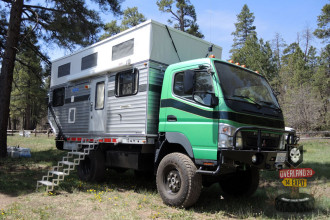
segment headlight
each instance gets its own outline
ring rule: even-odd
[[[219,138],[218,147],[221,148],[229,148],[233,147],[233,136],[236,130],[236,128],[230,125],[222,123],[220,123],[219,126]],[[243,142],[241,132],[238,132],[236,136],[236,148],[242,148],[243,146]]]

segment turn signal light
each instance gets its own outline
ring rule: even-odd
[[[209,54],[209,58],[215,58],[215,55],[211,54],[210,56]]]
[[[232,60],[227,61],[230,63],[234,63],[234,61]]]
[[[241,65],[241,67],[246,68],[246,65]]]
[[[241,65],[238,63],[238,62],[234,64],[236,65]]]
[[[259,71],[254,71],[258,74],[259,74]]]

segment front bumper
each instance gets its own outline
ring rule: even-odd
[[[238,150],[226,149],[222,149],[221,151],[222,163],[226,163],[230,164],[238,162],[257,167],[257,168],[267,170],[273,170],[280,169],[284,168],[285,164],[285,161],[287,157],[287,151],[269,151],[247,150]],[[255,156],[255,160],[251,159]]]

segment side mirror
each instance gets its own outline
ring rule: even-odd
[[[188,70],[184,72],[184,81],[183,79],[184,85],[183,84],[184,89],[184,93],[187,94],[191,93],[193,92],[195,76],[195,72],[191,70]]]
[[[219,104],[219,100],[218,97],[216,97],[214,93],[202,92],[194,92],[193,95],[193,100],[202,105],[214,108],[215,107]]]

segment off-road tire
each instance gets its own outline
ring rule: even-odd
[[[275,206],[276,210],[283,212],[301,212],[310,211],[314,209],[315,200],[311,195],[304,193],[299,193],[299,197],[297,198],[291,198],[291,195],[288,193],[280,195],[275,199]]]
[[[191,159],[187,156],[181,153],[172,153],[165,156],[161,161],[158,167],[157,171],[156,182],[158,191],[164,203],[171,206],[187,208],[195,204],[199,197],[201,192],[202,186],[202,178],[200,174],[196,173],[197,168]]]
[[[78,176],[82,181],[91,182],[102,182],[105,178],[105,158],[104,153],[100,150],[92,150],[89,155],[86,155],[85,160],[80,161],[80,163],[77,170],[78,170]]]
[[[224,194],[224,196],[228,197],[232,197],[236,198],[241,197],[249,197],[254,194],[258,187],[259,183],[259,171],[257,168],[253,167],[247,167],[247,169],[243,171],[244,170],[239,170],[234,173],[230,174],[226,174],[226,176],[219,181],[220,186]]]

